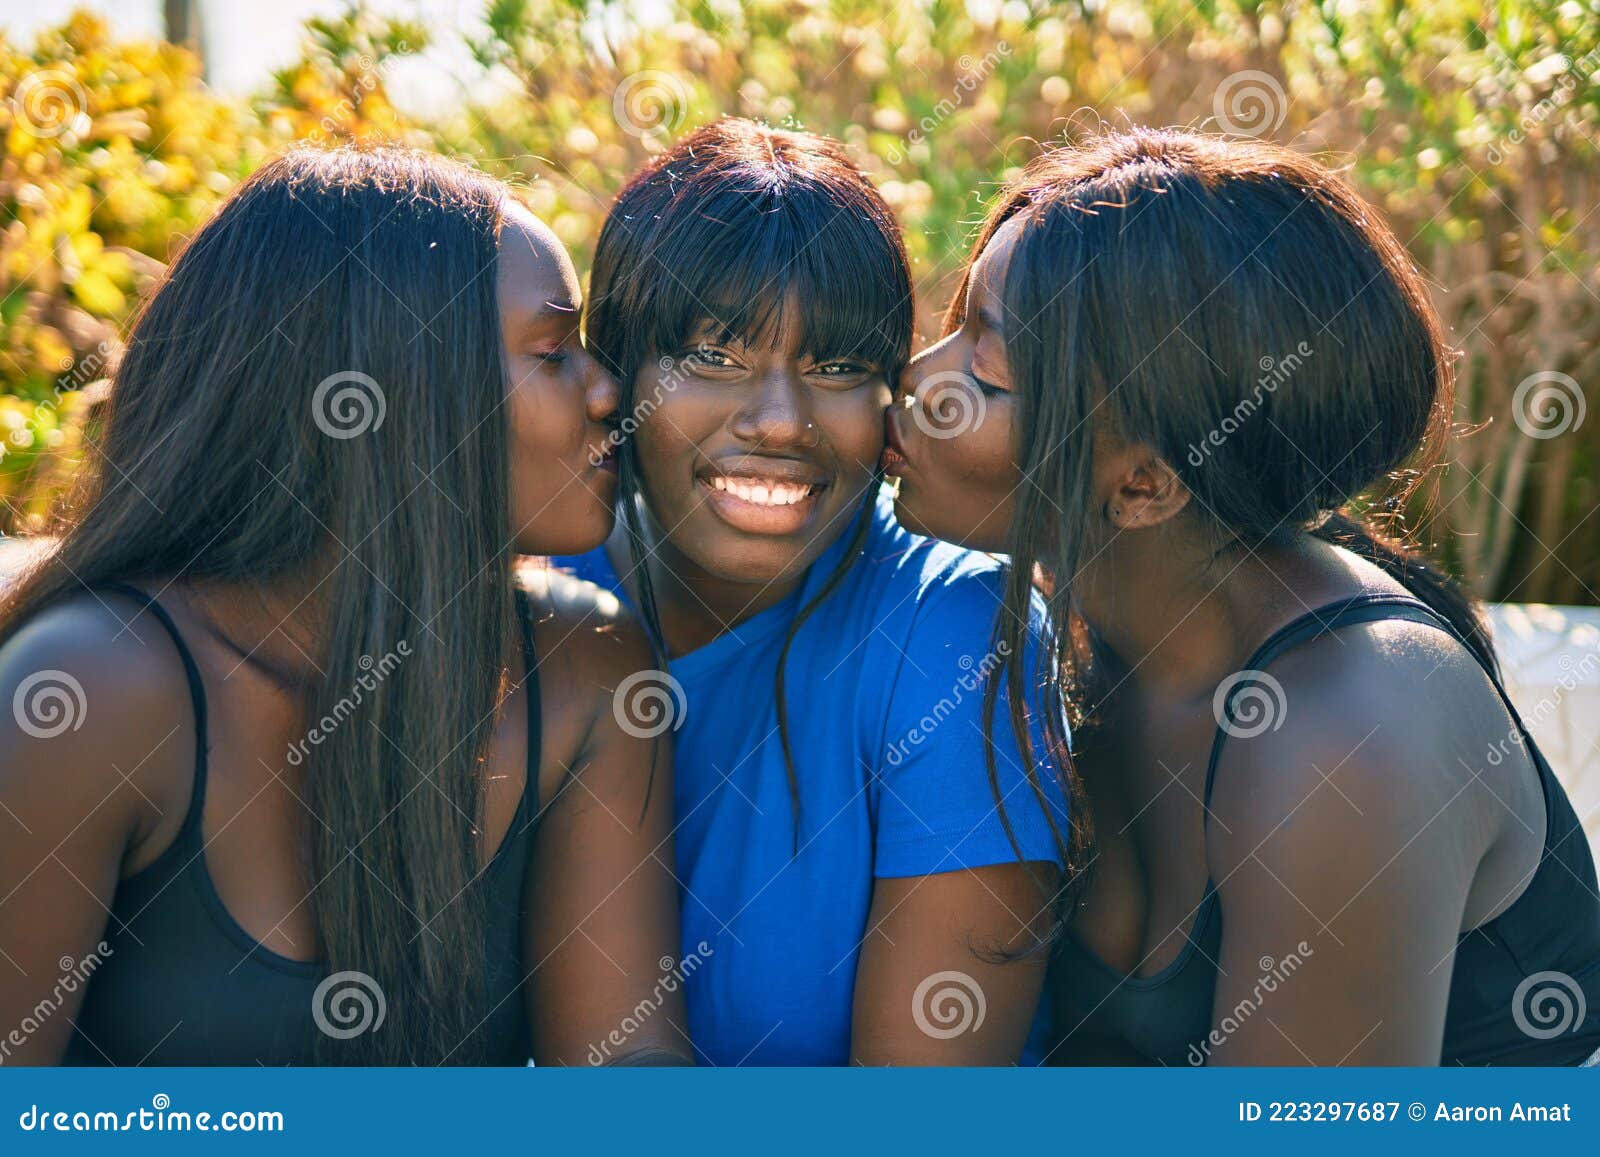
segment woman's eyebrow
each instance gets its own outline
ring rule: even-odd
[[[534,327],[546,324],[559,323],[565,325],[575,321],[579,318],[581,311],[576,305],[552,301],[546,301],[526,315],[523,324]]]
[[[747,336],[722,323],[709,320],[690,330],[686,339],[687,343],[693,345],[716,345],[725,346],[740,350],[748,349],[753,343]]]
[[[564,335],[580,322],[581,312],[577,307],[547,300],[538,307],[514,321],[514,331],[530,338],[548,336],[558,332]]]

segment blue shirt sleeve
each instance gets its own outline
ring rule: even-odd
[[[1059,838],[1066,839],[1068,811],[1060,776],[1046,746],[1035,665],[1045,616],[1037,603],[1031,615],[1029,648],[1022,658],[1036,777],[1046,796],[1043,805],[1027,774],[1010,721],[1009,697],[1002,686],[993,719],[999,803],[986,771],[983,700],[986,680],[1003,678],[993,629],[1001,604],[998,575],[966,573],[952,577],[924,600],[905,640],[890,696],[876,781],[877,809],[874,874],[880,878],[923,875],[1018,861],[1001,817],[1001,805],[1025,860],[1061,862]]]

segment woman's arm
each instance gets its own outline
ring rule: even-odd
[[[158,823],[160,810],[176,811],[171,789],[179,768],[195,751],[186,684],[178,660],[160,631],[144,622],[122,634],[120,619],[102,606],[80,600],[45,611],[0,647],[0,848],[0,1060],[9,1064],[55,1064],[63,1057],[94,969],[105,959],[101,947],[125,855]]]
[[[1051,901],[1060,872],[1054,863],[1011,863],[917,877],[876,880],[867,934],[858,963],[852,1024],[852,1063],[867,1065],[1012,1065],[1019,1060],[1039,1004],[1049,950],[1039,945],[1051,925]],[[1004,954],[1025,954],[1006,961]]]
[[[671,731],[654,738],[624,728],[613,701],[614,690],[630,675],[650,668],[653,658],[641,632],[634,625],[593,612],[574,620],[569,593],[565,607],[541,627],[540,637],[558,641],[554,648],[541,644],[540,677],[556,693],[544,695],[547,737],[571,736],[565,751],[547,751],[548,777],[542,785],[541,811],[529,867],[530,910],[525,943],[535,1060],[541,1064],[693,1064],[683,1004],[676,883],[673,872]],[[554,717],[565,705],[583,705],[582,727]]]
[[[1001,681],[991,730],[983,708],[986,679],[1001,678],[992,636],[999,597],[994,574],[957,575],[923,603],[909,636],[896,641],[899,661],[882,722],[883,756],[868,790],[876,791],[873,899],[857,969],[852,1020],[852,1060],[865,1064],[1017,1064],[1040,1003],[1069,817],[1063,786],[1048,750],[1032,674],[1024,678],[1033,767],[1020,750],[1011,724],[1009,695]],[[988,742],[992,737],[994,780],[989,775]],[[1031,674],[1032,652],[1018,658]]]
[[[1369,685],[1363,688],[1287,687],[1290,726],[1252,738],[1230,739],[1218,770],[1207,831],[1208,858],[1221,901],[1223,935],[1207,1063],[1238,1065],[1434,1065],[1439,1063],[1455,947],[1469,890],[1496,826],[1484,810],[1481,782],[1451,740],[1432,735],[1426,711],[1405,688]]]

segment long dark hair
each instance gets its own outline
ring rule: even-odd
[[[641,413],[636,376],[649,359],[674,356],[706,322],[754,345],[771,336],[791,295],[803,302],[801,347],[812,355],[860,357],[878,366],[892,384],[908,360],[914,317],[910,268],[897,222],[881,195],[835,140],[813,134],[775,129],[741,118],[725,118],[692,132],[642,167],[617,195],[601,231],[594,262],[586,333],[594,351],[621,382],[621,414]],[[790,625],[779,659],[775,691],[780,736],[796,815],[800,811],[785,692],[786,659],[799,629],[843,579],[865,544],[880,478],[875,474],[854,517],[848,545],[835,570]],[[647,568],[636,445],[631,438],[622,446],[619,515],[629,534],[642,613],[660,645],[659,617]]]
[[[973,260],[1006,221],[1024,215],[1003,288],[1008,359],[1019,397],[1018,464],[1032,483],[1017,490],[1006,600],[996,631],[1013,643],[1006,660],[1009,685],[1020,688],[1020,627],[1041,570],[1057,631],[1039,677],[1055,686],[1080,687],[1088,660],[1087,633],[1074,615],[1072,595],[1089,543],[1094,432],[1102,426],[1156,450],[1175,471],[1224,542],[1249,548],[1305,530],[1372,560],[1450,621],[1477,656],[1493,669],[1493,648],[1474,604],[1450,577],[1407,544],[1399,513],[1449,433],[1454,398],[1450,357],[1423,281],[1392,232],[1346,182],[1317,162],[1277,145],[1178,131],[1136,130],[1046,152],[1003,190],[977,238]],[[1350,504],[1386,479],[1393,483],[1381,527]],[[959,324],[965,277],[945,326]]]
[[[0,611],[0,639],[52,600],[114,580],[198,579],[264,585],[326,561],[333,572],[307,605],[321,632],[323,674],[305,691],[306,721],[338,720],[316,745],[304,744],[315,916],[327,968],[365,972],[382,988],[388,1008],[383,1029],[319,1045],[335,1064],[483,1063],[485,918],[478,880],[481,766],[507,676],[513,621],[506,423],[491,419],[506,397],[495,279],[504,186],[464,166],[408,150],[291,151],[248,178],[183,250],[136,320],[112,390],[109,419],[81,489],[66,511],[61,545],[19,584]]]

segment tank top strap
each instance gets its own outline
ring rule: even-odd
[[[1398,620],[1414,622],[1444,630],[1465,647],[1465,642],[1449,621],[1421,600],[1409,595],[1379,593],[1358,595],[1327,604],[1301,615],[1271,634],[1232,677],[1235,681],[1223,701],[1223,717],[1215,731],[1208,760],[1203,799],[1205,806],[1209,807],[1218,761],[1229,733],[1228,725],[1235,721],[1235,700],[1241,692],[1259,680],[1251,677],[1262,672],[1281,655],[1318,637],[1343,627],[1379,621]],[[1495,673],[1485,670],[1519,729],[1523,726],[1508,696]]]
[[[99,589],[117,593],[139,603],[154,616],[174,645],[184,668],[189,688],[194,718],[196,744],[194,777],[190,805],[178,838],[183,839],[193,835],[198,829],[203,811],[207,774],[207,705],[204,687],[198,667],[179,629],[170,614],[154,596],[131,584],[120,582],[99,583]]]

